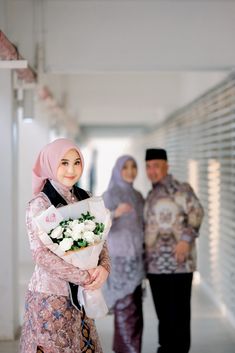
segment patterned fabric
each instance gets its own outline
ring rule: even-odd
[[[91,353],[95,353],[96,351],[95,339],[94,341],[91,334],[92,321],[87,318],[87,317],[85,314],[84,309],[83,311],[81,325],[81,351],[84,352]]]
[[[73,267],[54,254],[42,244],[38,236],[39,232],[34,221],[34,217],[48,208],[51,204],[48,198],[45,194],[41,193],[29,203],[26,213],[26,222],[31,250],[33,258],[36,264],[35,269],[29,284],[26,300],[25,314],[20,343],[20,353],[35,353],[40,349],[45,353],[102,353],[102,351],[95,328],[93,321],[85,316],[83,311],[78,311],[73,307],[69,298],[68,282],[83,285],[89,277],[88,271]],[[100,255],[99,264],[103,266],[110,272],[110,261],[107,249],[106,243]],[[64,199],[69,203],[78,201],[74,195],[58,187],[57,190]]]
[[[171,175],[167,175],[161,182],[157,183],[149,193],[146,200],[144,213],[145,221],[145,235],[146,253],[148,273],[185,273],[194,271],[196,268],[196,257],[195,240],[199,234],[199,230],[203,216],[203,209],[193,190],[188,183],[181,183],[174,179]],[[179,265],[176,260],[174,254],[174,249],[176,245],[180,240],[184,240],[190,243],[190,252],[188,258],[183,264]]]
[[[138,279],[141,274],[141,281],[143,277],[143,259],[141,255],[134,257],[126,258],[122,256],[115,256],[112,260],[112,284],[113,290],[118,291],[122,291],[127,285],[127,283],[131,283],[135,282],[137,277]],[[110,283],[108,280],[108,284]]]
[[[24,322],[20,344],[20,353],[34,353],[38,352],[49,353],[102,353],[102,349],[96,332],[93,320],[86,317],[84,311],[80,312],[73,307],[70,301],[67,297],[52,295],[47,295],[43,293],[33,292],[28,291],[26,297],[26,302]]]
[[[26,212],[26,222],[33,259],[36,264],[35,269],[29,284],[29,290],[34,291],[57,295],[68,296],[69,294],[67,282],[71,282],[77,284],[83,284],[88,279],[88,272],[77,268],[65,262],[53,253],[43,245],[38,236],[38,228],[37,228],[33,218],[48,208],[51,204],[47,196],[41,193],[30,202]],[[105,245],[100,255],[100,265],[104,266],[109,272],[110,268],[110,261],[106,244]],[[62,194],[68,203],[72,203],[72,197],[74,201],[76,201],[74,195]]]
[[[118,300],[114,308],[115,322],[115,330],[113,344],[113,349],[115,353],[140,353],[141,349],[143,326],[142,297],[142,289],[140,284],[135,290],[134,293],[129,295],[122,299]]]

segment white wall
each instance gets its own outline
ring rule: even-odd
[[[49,142],[49,131],[48,116],[36,105],[34,120],[30,123],[26,123],[21,118],[19,121],[19,193],[18,205],[19,209],[19,264],[31,263],[31,253],[29,247],[28,238],[25,226],[25,212],[27,203],[32,197],[32,168],[38,153],[45,144]]]
[[[178,82],[178,86],[176,90],[177,98],[177,105],[174,110],[192,102],[196,98],[204,94],[228,76],[224,72],[213,73],[203,73],[187,72],[181,74]],[[138,136],[137,143],[134,137],[133,142],[130,146],[130,151],[137,160],[138,161],[139,169],[138,177],[136,181],[136,187],[138,188],[146,195],[151,186],[150,182],[146,179],[145,166],[145,150],[148,148],[154,148],[161,147],[161,140],[159,140],[158,129],[158,124],[160,123],[159,127],[161,127],[161,122],[156,122],[156,126],[151,128],[149,133],[146,139],[146,135],[141,136],[143,137]],[[167,113],[164,118],[168,117]]]
[[[226,78],[228,74],[225,72],[184,72],[181,76],[180,91],[179,96],[179,100],[178,102],[179,106],[183,106],[203,94],[221,81]]]
[[[18,243],[17,214],[17,162],[17,149],[18,143],[17,128],[13,108],[13,93],[11,75],[10,70],[0,70],[0,148],[1,170],[1,200],[0,209],[1,231],[1,245],[0,270],[0,339],[13,339],[18,327]]]
[[[235,77],[231,76],[215,87],[195,102],[174,113],[168,120],[137,142],[133,142],[132,151],[138,156],[142,156],[140,160],[142,178],[139,184],[140,189],[145,190],[150,189],[150,184],[146,185],[146,178],[144,168],[144,150],[148,147],[162,147],[167,149],[170,163],[170,171],[178,180],[190,182],[200,199],[205,210],[205,214],[198,242],[198,267],[203,281],[208,291],[220,308],[223,314],[229,318],[231,322],[235,327],[235,316],[234,303],[235,299],[234,270],[234,243],[235,239],[234,232],[234,204],[235,198],[234,175],[234,127]]]
[[[6,0],[2,0],[0,3],[0,26],[2,31],[7,31],[6,20]]]
[[[37,1],[26,0],[18,1],[5,0],[5,11],[4,15],[6,26],[6,34],[10,41],[14,43],[19,49],[21,55],[27,59],[31,65],[35,66],[36,52],[37,40],[36,21],[33,3],[37,3]]]
[[[83,150],[85,163],[85,167],[81,182],[82,187],[89,190],[89,172],[92,165],[92,161],[91,157],[92,153],[92,150],[97,150],[97,155],[95,177],[95,187],[93,193],[95,195],[102,195],[107,188],[111,177],[112,170],[117,159],[120,155],[129,153],[129,147],[131,138],[125,137],[101,137],[99,138],[91,138],[88,142],[87,146]]]

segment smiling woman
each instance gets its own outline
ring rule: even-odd
[[[76,150],[74,149],[70,149],[64,156],[61,160],[59,166],[57,170],[57,177],[59,182],[64,185],[72,187],[80,178],[82,174],[83,168],[80,156]]]
[[[114,313],[114,326],[113,351],[117,353],[121,352],[130,353],[140,353],[141,351],[143,324],[142,303],[142,291],[141,284],[144,277],[143,240],[143,212],[144,200],[141,194],[133,187],[133,183],[137,175],[137,164],[134,158],[129,155],[125,155],[118,158],[113,168],[112,175],[107,191],[104,194],[104,200],[107,208],[111,209],[113,216],[113,221],[110,233],[108,239],[108,246],[110,253],[112,264],[112,270],[104,288],[104,293],[109,307]]]
[[[75,186],[82,174],[84,165],[83,157],[78,147],[68,139],[58,139],[44,147],[37,158],[33,171],[33,187],[34,197],[29,203],[26,215],[26,221],[32,255],[36,265],[35,270],[31,279],[26,297],[26,307],[20,345],[20,353],[26,353],[47,352],[56,353],[65,349],[67,353],[79,353],[83,352],[96,353],[103,353],[92,319],[88,319],[83,308],[77,300],[78,285],[90,285],[94,289],[100,288],[107,278],[110,268],[107,247],[105,243],[99,257],[99,265],[93,269],[87,270],[82,270],[67,263],[48,249],[39,239],[40,232],[34,218],[52,205],[58,207],[89,198],[89,194],[84,190]]]

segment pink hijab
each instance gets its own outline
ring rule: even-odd
[[[38,194],[42,190],[47,179],[54,180],[52,181],[58,182],[57,177],[57,171],[60,161],[63,157],[69,150],[73,149],[77,151],[81,159],[82,171],[84,167],[84,160],[82,154],[80,150],[73,142],[69,140],[64,138],[60,138],[46,145],[40,152],[38,156],[35,164],[33,168],[32,179],[32,187],[34,196]]]

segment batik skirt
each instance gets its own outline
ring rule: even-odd
[[[134,292],[117,301],[113,309],[114,317],[114,327],[113,350],[116,353],[140,353],[141,351],[143,327],[142,296],[142,288],[140,284]]]
[[[24,320],[20,342],[20,353],[102,353],[102,350],[94,323],[94,320],[88,318],[83,310],[80,311],[75,308],[68,297],[28,291],[26,295]]]

